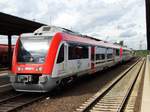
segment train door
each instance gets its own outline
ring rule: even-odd
[[[120,62],[122,62],[123,58],[123,50],[124,49],[120,48]]]
[[[89,46],[85,45],[78,45],[77,48],[77,53],[79,58],[77,60],[77,69],[79,73],[80,71],[79,75],[81,72],[81,76],[84,71],[85,73],[85,70],[89,69],[89,65],[90,67],[89,62]]]
[[[89,63],[88,65],[89,61],[89,47],[85,45],[83,45],[76,43],[69,43],[68,48],[68,59],[67,63],[68,67],[67,70],[68,68],[68,73],[71,74],[76,74],[76,73],[80,75],[83,73],[81,72],[83,72],[89,68]]]
[[[68,51],[67,55],[68,53],[67,61],[67,65],[68,65],[67,69],[67,73],[69,74],[73,74],[77,73],[78,69],[77,71],[77,66],[79,62],[78,63],[78,59],[76,51],[76,44],[74,43],[68,43]]]
[[[95,46],[92,46],[91,49],[91,69],[94,69],[95,67]]]
[[[115,50],[114,48],[115,52],[115,61],[114,59],[115,63],[118,63],[120,60],[120,50],[116,48]]]
[[[66,63],[67,59],[66,61],[67,58],[66,57],[67,53],[66,55],[67,49],[67,47],[64,42],[60,47],[59,49],[57,58],[53,73],[53,75],[54,77],[61,76],[65,75],[67,71],[66,69],[67,65],[67,61]]]

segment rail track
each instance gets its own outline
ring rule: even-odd
[[[47,94],[28,93],[17,93],[15,94],[6,96],[8,97],[2,98],[0,96],[0,112],[10,112],[18,110],[25,106],[30,104],[34,102],[47,97]],[[102,93],[102,92],[97,93],[92,99],[88,100],[89,101],[85,103],[79,108],[76,110],[82,112],[91,110],[94,111],[98,111],[96,110],[100,108],[98,107],[97,109],[97,105],[94,107],[93,108],[93,103],[95,106],[95,101],[98,101],[97,98],[100,99],[100,97],[104,96],[104,94],[106,95],[109,89],[113,87],[117,82],[114,81],[114,85],[113,83],[110,88]],[[102,104],[103,106],[104,107],[102,111],[106,110],[106,106],[109,107],[109,111],[110,109],[110,103],[111,105],[115,106],[112,104],[117,104],[115,103],[112,103],[109,101],[111,100],[115,100],[115,101],[116,102],[116,100],[117,99],[119,101],[119,97],[111,96],[111,94],[108,98],[107,96],[107,100],[103,98],[102,100],[103,102],[98,102],[97,104],[103,103]],[[141,65],[139,66],[137,66],[141,69],[142,63],[143,63],[145,62],[139,61],[141,62],[137,62],[133,65],[120,76],[116,81],[118,81],[133,68],[139,64],[137,63],[141,63]],[[115,97],[116,98],[116,99],[115,99],[112,99]],[[105,101],[105,106],[104,104],[104,103]],[[85,107],[87,108],[82,108]],[[92,101],[94,102],[91,102]]]
[[[9,83],[1,85],[0,86],[0,93],[2,93],[8,91],[13,90],[13,88],[11,84]]]
[[[139,74],[141,74],[144,69],[145,65],[145,59],[139,59],[138,61],[125,71],[120,75],[113,81],[107,85],[106,84],[105,88],[99,91],[93,96],[84,103],[78,108],[74,111],[77,112],[105,112],[103,111],[109,112],[107,111],[115,112],[119,112],[123,111],[124,108],[127,102],[133,87]]]
[[[46,95],[41,93],[42,94],[37,93],[39,94],[35,93],[17,93],[17,94],[9,96],[5,98],[0,100],[0,112],[12,112],[17,110],[24,106],[28,105],[45,97],[46,97]]]

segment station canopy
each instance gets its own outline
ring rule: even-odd
[[[32,32],[42,26],[46,24],[44,24],[33,21],[28,20],[18,17],[7,14],[0,12],[0,35],[18,35],[22,33],[25,33]]]

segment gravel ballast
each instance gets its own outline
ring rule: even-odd
[[[74,82],[68,86],[60,89],[60,87],[58,90],[58,88],[54,90],[49,93],[50,95],[46,98],[41,101],[36,102],[31,105],[20,110],[18,111],[25,112],[23,111],[34,112],[72,112],[93,95],[99,90],[105,87],[105,85],[111,81],[132,64],[134,63],[136,59],[131,60],[131,61],[124,64],[121,64],[103,71],[93,74],[89,76],[85,76],[78,79]]]

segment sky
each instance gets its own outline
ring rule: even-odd
[[[71,29],[71,30],[79,32],[82,34],[85,34],[100,39],[112,42],[118,42],[123,40],[125,45],[126,45],[130,48],[137,49],[145,49],[147,48],[146,39],[146,30],[145,7],[145,0],[0,0],[0,11],[9,14],[23,18],[36,21],[42,23],[59,26]],[[0,42],[1,43],[7,43],[7,39],[2,36],[1,35]],[[13,42],[15,44],[16,37],[15,39],[14,37]]]

